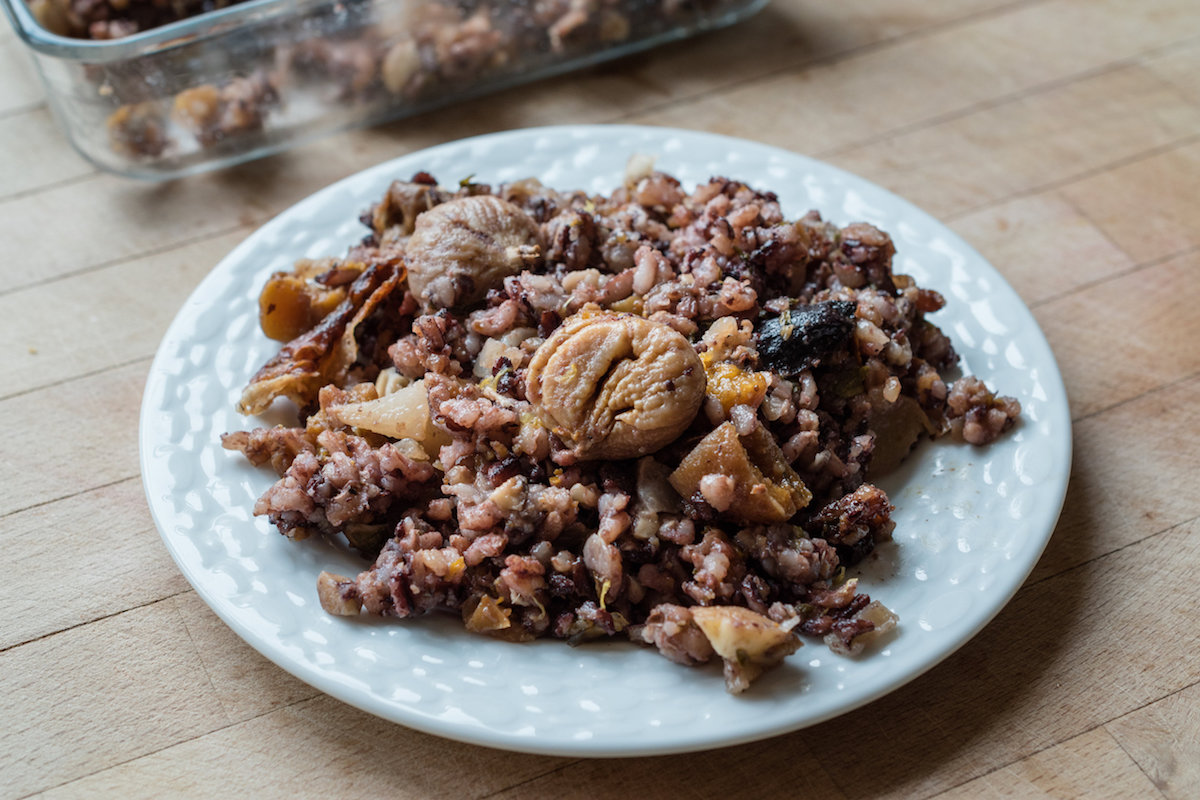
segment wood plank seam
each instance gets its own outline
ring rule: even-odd
[[[1142,64],[1146,59],[1165,55],[1200,43],[1200,35],[1149,49],[1140,53],[1027,87],[1017,91],[995,97],[888,130],[878,135],[840,145],[832,149],[816,152],[816,158],[829,159],[853,150],[887,142],[891,139],[917,132],[964,118],[983,111],[992,110],[1068,87],[1072,84],[1097,78]],[[1152,74],[1159,84],[1170,90],[1190,105],[1191,101],[1182,94],[1177,87]]]
[[[1154,703],[1160,702],[1160,700],[1167,698],[1178,692],[1185,691],[1189,688],[1195,685],[1200,681],[1195,681],[1185,686],[1184,686],[1165,694],[1161,697],[1155,699],[1149,700],[1145,703],[1140,704],[1137,708],[1122,712],[1122,714],[1113,717],[1109,720],[1098,724],[1079,733],[1074,735],[1080,735],[1085,734],[1090,732],[1098,727],[1104,726],[1110,722],[1117,720],[1122,717],[1131,714],[1136,711],[1140,710],[1148,705],[1152,705]],[[486,795],[482,795],[482,798],[489,798],[494,795],[501,794],[507,790],[519,787],[531,781],[538,780],[539,777],[544,777],[553,773],[567,768],[573,764],[580,763],[582,759],[576,759],[575,761],[568,764],[559,765],[557,769],[549,770],[538,776],[535,776],[526,781],[522,781],[521,783],[514,784],[514,786],[504,788],[496,790],[497,791]],[[1108,557],[1122,551],[1139,543],[1144,542],[1148,539],[1151,539],[1151,537],[1146,537],[1138,542],[1130,543],[1130,545],[1125,546],[1100,556],[1085,563],[1074,566],[1072,569],[1073,571],[1077,567],[1085,566],[1086,564],[1090,564],[1094,561],[1104,558]],[[1020,759],[1017,759],[1010,763],[998,766],[996,769],[1002,769],[1006,766],[1014,763],[1018,763],[1022,760],[1034,756],[1038,753],[1048,749],[1048,748],[1063,744],[1064,741],[1069,741],[1069,739],[1062,739],[1064,740],[1053,742],[1051,744],[1043,748],[1040,748],[1040,750],[1029,753],[1025,756]],[[1179,528],[1183,525],[1189,524],[1196,521],[1194,517],[1191,521],[1181,523],[1177,525],[1173,525],[1169,528],[1159,532],[1159,534],[1154,534],[1154,536],[1167,533],[1172,530]],[[1024,586],[1026,587],[1022,587],[1022,592],[1023,591],[1045,581],[1046,577],[1036,582],[1031,583]],[[279,710],[283,708],[287,708],[291,705],[295,705],[295,703],[291,703],[283,706],[279,706],[275,709],[271,709],[271,711],[265,711],[264,714],[269,714],[269,712]],[[191,741],[191,739],[182,741],[178,742],[177,741],[162,750],[167,750],[167,748],[176,746],[177,745],[184,744],[184,741]],[[173,597],[190,593],[191,590],[186,590],[168,597]],[[223,726],[225,727],[212,729],[209,733],[214,733],[228,726]],[[248,721],[263,715],[257,715],[246,720],[239,721],[239,723]],[[143,753],[142,756],[138,756],[137,758],[141,758],[145,756],[150,756],[151,752],[149,753]],[[108,765],[106,769],[111,769],[115,766],[118,766],[119,764]],[[1063,574],[1071,570],[1065,570],[1060,573],[1057,573],[1058,576],[1065,575]],[[977,780],[977,778],[983,776],[975,776],[970,779],[973,780]],[[305,702],[305,700],[296,700],[296,703]],[[989,772],[985,772],[984,776],[985,775],[996,770],[989,770]],[[52,634],[47,634],[47,636],[54,636],[53,632]],[[200,734],[200,736],[208,735],[208,733],[204,734]],[[79,778],[73,778],[73,780],[79,780]],[[161,600],[169,599],[165,597]],[[199,736],[193,736],[195,738],[199,738]],[[1073,735],[1071,739],[1076,738]],[[154,602],[162,602],[160,601],[151,601]],[[132,608],[126,610],[133,610]],[[1057,577],[1055,576],[1048,576],[1051,577]],[[124,611],[119,613],[125,613]],[[71,630],[68,627],[67,630]],[[130,760],[136,760],[135,758]],[[84,775],[79,777],[85,777]],[[147,604],[152,604],[150,603],[144,603]],[[39,637],[42,638],[47,638],[45,637]],[[305,698],[308,699],[313,699],[311,698]],[[191,637],[191,633],[189,633]]]
[[[1136,264],[1131,267],[1079,285],[1066,292],[1056,294],[1028,304],[1030,308],[1038,308],[1071,296],[1081,291],[1119,279],[1179,257],[1200,251],[1200,244]],[[6,395],[0,395],[0,403],[38,391],[66,384],[114,370],[132,366],[138,363],[151,361],[154,354],[146,354],[88,372],[80,373],[52,382],[31,387]],[[116,267],[133,260],[171,252],[200,242],[236,231],[235,229],[211,236],[205,235],[186,242],[164,247],[133,258],[116,260],[96,267],[88,272]],[[25,286],[12,290],[11,294],[45,286],[67,276],[57,276],[42,283]],[[1137,395],[1091,413],[1072,419],[1076,422],[1141,396]],[[27,509],[23,508],[0,514],[0,518]],[[1189,379],[1192,375],[1185,375],[1174,383]],[[1114,247],[1124,252],[1117,244],[1108,239]],[[1075,209],[1082,216],[1087,219],[1086,215]],[[4,296],[6,292],[0,291],[0,296]]]
[[[6,653],[31,644],[104,620],[117,617],[127,613],[151,606],[195,590],[189,588],[139,603],[117,611],[100,615],[90,619],[16,643],[0,648],[0,654]]]
[[[473,800],[486,800],[542,779],[571,767],[584,763],[586,759],[574,759],[544,772],[529,777],[514,784],[491,791],[485,794],[476,796]]]
[[[1102,285],[1177,258],[1200,252],[1200,244],[1142,262],[1093,280],[1078,284],[1070,290],[1050,295],[1027,304],[1030,309],[1035,309],[1067,298],[1079,292]],[[77,379],[92,377],[111,370],[124,368],[153,358],[152,353],[112,364],[90,372],[80,373],[48,383],[29,387],[7,395],[0,395],[0,403],[34,392],[66,384]],[[1095,227],[1114,248],[1124,253],[1124,249],[1117,244],[1068,198],[1059,198]],[[206,236],[194,241],[163,248],[155,254],[165,254],[223,234],[218,234],[211,237]],[[42,288],[49,283],[59,279],[55,278],[45,283],[20,287],[13,290],[14,294],[30,289]],[[111,262],[95,270],[99,270],[118,267],[127,262],[123,260]],[[1,518],[8,514],[0,514]]]
[[[832,785],[837,794],[833,796],[845,799],[850,797],[842,783],[837,780],[833,771],[827,769],[825,765],[821,763],[820,758],[813,752],[811,748],[807,748],[809,754],[826,780]],[[912,680],[919,680],[919,676]],[[825,723],[817,723],[819,725]]]
[[[1176,387],[1200,376],[1200,370],[1159,385],[1138,394],[1071,419],[1073,425],[1158,392]],[[11,510],[0,515],[0,519],[69,499],[85,493],[110,487],[123,482],[140,478],[140,472],[129,475],[95,486],[87,487],[72,493]],[[148,357],[133,360],[130,364],[148,360]],[[77,378],[70,378],[59,383],[69,383]],[[95,374],[101,374],[110,370],[104,369]]]
[[[1178,150],[1200,141],[1200,131],[1180,138],[1098,166],[1075,174],[1025,188],[969,207],[945,214],[941,218],[942,222],[949,223],[977,212],[996,207],[1010,201],[1045,193],[1083,181],[1111,171]]]
[[[1200,131],[1181,138],[1063,178],[1037,185],[1001,196],[977,205],[942,215],[941,221],[947,223],[1013,200],[1045,193],[1091,178],[1109,171],[1180,149],[1200,140]],[[262,223],[256,220],[249,223],[241,222],[233,226],[135,253],[89,265],[31,283],[7,289],[0,287],[0,298],[28,289],[44,286],[76,276],[123,264],[132,261],[166,253],[213,238],[228,235],[242,228],[255,229]],[[100,172],[85,177],[79,182],[100,177]]]
[[[1144,391],[1138,395],[1123,399],[1109,405],[1072,418],[1073,425],[1126,405],[1134,401],[1178,386],[1200,377],[1200,371],[1195,371]]]
[[[1134,264],[1134,268],[1129,272],[1133,272],[1142,266],[1138,264],[1137,254],[1130,251],[1113,238],[1106,226],[1089,213],[1067,193],[1059,192],[1055,194],[1064,204],[1081,218],[1097,232],[1101,238],[1117,251],[1124,254]],[[1198,248],[1185,248],[1183,252],[1174,254],[1169,257],[1179,257],[1188,251]],[[1168,259],[1155,259],[1159,264]],[[1160,84],[1166,83],[1158,78]],[[1151,265],[1147,261],[1147,266]]]
[[[1136,540],[1099,554],[1092,558],[1056,572],[1052,572],[1030,582],[1023,584],[1022,590],[1032,587],[1076,569],[1093,563],[1101,559],[1193,523],[1197,521],[1200,517],[1193,517],[1151,533]],[[182,593],[178,592],[101,616],[1,648],[0,653],[69,630],[139,608]],[[121,483],[136,479],[140,476],[136,474],[61,497],[36,504],[27,508],[15,510],[3,516],[10,516],[34,508],[66,500],[81,494],[106,488]],[[1088,415],[1084,418],[1088,418],[1149,394],[1173,387],[1200,376],[1200,371],[1193,374],[1148,391],[1143,394]]]
[[[992,17],[1001,16],[1010,12],[1048,3],[1051,0],[1016,0],[1015,2],[986,9],[961,17],[941,21],[897,35],[822,56],[803,58],[757,75],[678,97],[632,111],[621,113],[611,119],[615,122],[664,111],[674,106],[716,97],[758,82],[796,71],[800,71],[843,63],[859,56],[873,53],[894,45],[916,40]]]
[[[1166,698],[1180,691],[1182,691],[1193,686],[1199,682],[1194,682],[1190,684],[1188,684],[1188,685],[1175,690],[1163,696],[1147,702],[1141,704],[1138,708],[1127,711],[1122,713],[1123,714],[1118,715],[1111,720],[1109,720],[1103,723],[1101,723],[1101,725],[1105,725],[1114,720],[1122,717],[1127,715],[1128,714],[1133,713],[1138,710]],[[559,770],[567,767],[571,765],[569,764],[565,764],[554,770],[551,770],[546,773],[543,774],[543,776],[547,774],[551,774]],[[1041,752],[1041,750],[1031,753],[1016,761],[1010,762],[1011,763],[1018,763],[1018,761],[1023,760],[1028,757],[1032,755],[1036,755],[1036,752]],[[1047,748],[1042,748],[1044,751],[1044,749],[1048,749],[1050,747],[1056,746],[1056,744],[1060,744],[1063,742],[1071,740],[1069,739],[1064,739],[1060,741],[1053,744],[1048,745]],[[1099,725],[1098,725],[1081,732],[1080,734],[1075,734],[1077,735],[1081,735],[1095,729],[1095,727],[1099,727]],[[169,749],[169,747],[173,747],[177,745],[177,744],[181,744],[184,742],[178,742],[162,749]],[[1114,554],[1120,550],[1125,548],[1120,548],[1117,550],[1112,551],[1108,554],[1105,556]],[[286,705],[288,706],[282,706],[278,708],[271,710],[279,710],[279,708],[283,708],[296,704],[294,703],[290,704]],[[218,728],[211,731],[210,732],[210,733],[215,732],[219,730],[222,730],[224,728]],[[485,795],[485,797],[489,797],[493,795],[498,793],[499,792],[494,792],[488,795]],[[1179,527],[1178,525],[1174,526],[1166,530],[1172,530]],[[107,767],[104,768],[107,769],[120,765],[110,765]],[[524,781],[519,784],[516,784],[516,786],[523,785],[523,784],[528,782],[529,781]],[[153,753],[145,753],[147,754],[142,754],[142,756],[138,756],[138,759],[139,758],[146,755],[150,755]],[[1040,583],[1042,581],[1039,581],[1034,584],[1030,584],[1026,587],[1023,588],[1028,588],[1028,586],[1036,585],[1036,583]],[[1008,766],[1006,765],[1002,765],[998,767],[996,768],[1001,770],[1004,766]],[[185,594],[188,592],[184,591],[186,592],[177,593],[180,594]],[[256,715],[256,717],[252,717],[251,719],[255,718],[258,716],[262,716],[260,715]],[[206,734],[202,734],[199,736],[208,735]],[[73,779],[73,780],[77,780],[80,778],[75,778],[77,779]],[[503,789],[499,791],[505,791],[505,789]],[[510,789],[515,787],[508,787]],[[1083,566],[1082,564],[1080,565],[1076,565],[1079,566]],[[194,738],[200,738],[198,737],[191,737]],[[1188,524],[1186,523],[1180,523],[1183,524]],[[1068,570],[1063,573],[1070,571]],[[299,702],[304,702],[302,701],[296,701]],[[269,712],[263,712],[266,713],[271,713]],[[130,759],[133,760],[137,760],[135,759]],[[579,763],[577,762],[572,762],[575,763]],[[80,776],[83,777],[87,777],[85,776]],[[223,727],[227,727],[229,726],[225,726]],[[1069,738],[1073,738],[1075,737],[1071,737]],[[972,780],[974,779],[976,778],[972,778]],[[189,740],[186,741],[190,741],[190,738]],[[1141,540],[1144,541],[1146,540]],[[171,595],[174,596],[176,595]],[[978,777],[980,776],[975,776]]]
[[[1194,379],[1199,376],[1200,372],[1193,372],[1138,394],[1083,415],[1078,416],[1073,420],[1077,423],[1144,397],[1152,393],[1169,389]],[[44,501],[7,512],[0,516],[2,518],[38,507],[69,499],[83,493],[109,487],[125,481],[133,480],[138,478],[138,473],[133,473],[98,486],[85,488],[64,496]],[[148,360],[147,356],[129,363]]]
[[[1193,522],[1200,518],[1194,517],[1163,529],[1151,533],[1139,539],[1103,553],[1065,569],[1050,573],[1023,585],[1022,589],[1034,586],[1078,568],[1094,562],[1109,555],[1139,544]],[[39,507],[70,499],[79,495],[138,479],[141,473],[114,480],[98,486],[85,489],[57,498],[12,511],[0,516],[0,519]],[[154,600],[134,606],[51,632],[1,648],[2,652],[96,621],[147,605],[158,600]],[[1153,389],[1080,418],[1085,419],[1110,410],[1155,392],[1168,389],[1200,376],[1200,371]],[[180,593],[175,593],[166,597],[175,596]]]
[[[933,800],[938,797],[942,796],[973,782],[981,779],[1015,765],[1031,759],[1040,754],[1048,751],[1056,747],[1086,735],[1101,728],[1105,728],[1105,732],[1109,737],[1115,741],[1117,739],[1104,727],[1110,723],[1106,722],[1092,727],[1067,738],[1031,752],[1020,758],[1004,764],[995,767],[961,782],[940,791],[935,794],[926,796],[926,800]],[[1166,797],[1159,788],[1155,785],[1156,792],[1166,800]],[[1130,759],[1144,774],[1144,771],[1131,756]],[[1156,700],[1142,706],[1151,705],[1160,700]],[[1123,714],[1113,719],[1118,719],[1126,714]],[[1152,779],[1150,784],[1154,785]]]
[[[0,514],[0,521],[11,516],[55,503],[67,500],[87,493],[104,489],[132,480],[140,479],[140,469],[138,473],[121,477],[98,485],[81,489],[62,496],[38,502]]]
[[[110,364],[94,370],[74,374],[68,377],[20,390],[11,394],[0,396],[0,402],[11,400],[35,392],[67,384],[77,380],[96,376],[111,371],[135,365],[139,363],[152,361],[153,354],[141,355],[122,362]]]
[[[215,698],[227,722],[233,724],[234,718],[230,712],[226,702],[213,679],[203,658],[196,658],[209,686],[210,691]],[[200,646],[195,639],[185,617],[180,610],[177,602],[174,608],[175,615],[197,654],[200,654]],[[171,598],[190,593],[190,589],[172,594]]]
[[[1065,738],[1050,743],[1043,747],[1025,754],[1021,758],[1002,764],[945,789],[938,793],[928,797],[936,797],[968,783],[996,772],[1014,764],[1019,763],[1057,746],[1108,725],[1113,722],[1200,684],[1200,680],[1172,690],[1161,696],[1140,704],[1136,707],[1123,712],[1111,718]],[[247,718],[222,726],[214,728],[206,732],[178,741],[159,749],[146,752],[126,760],[108,765],[87,775],[81,775],[56,785],[40,789],[39,793],[81,780],[93,775],[101,773],[131,762],[168,750],[227,729],[234,726],[243,724],[267,715],[308,702],[321,699],[324,695],[316,694],[315,695],[278,706]],[[584,759],[576,759],[509,786],[503,787],[478,797],[478,800],[485,800],[515,789],[578,764],[583,763]],[[1022,587],[1022,591],[1044,581],[1040,580],[1032,584],[1027,584]],[[1104,558],[1126,548],[1122,547],[1098,558]],[[190,589],[170,596],[173,597],[190,593]],[[1179,525],[1173,526],[1162,533],[1175,529]],[[1060,575],[1070,571],[1065,569]]]
[[[77,776],[54,785],[44,787],[32,793],[21,796],[18,800],[25,800],[31,798],[104,772],[139,760],[210,735],[298,705],[320,699],[325,695],[315,694],[315,695],[283,704],[254,715],[178,741],[166,746],[151,750],[114,763],[89,773]]]
[[[1200,41],[1200,36],[1154,48],[1136,56],[1116,62],[1111,66],[1084,71],[1068,78],[1058,79],[1009,95],[952,112],[909,126],[904,126],[870,141],[884,141],[893,136],[918,130],[979,111],[1013,102],[1067,85],[1077,80],[1090,78],[1133,65],[1152,55],[1158,55]],[[1016,199],[1042,193],[1174,150],[1200,140],[1200,131],[1177,140],[1053,181],[1020,190],[980,204],[943,215],[942,219],[947,222]],[[27,288],[44,285],[61,279],[157,254],[169,252],[176,248],[233,232],[234,227],[202,236],[78,269],[8,290],[0,289],[0,297]],[[83,182],[102,176],[96,172],[0,198],[0,201],[18,197],[27,197],[60,185]],[[852,144],[820,153],[820,157],[827,157],[857,145]],[[656,107],[662,109],[685,102],[687,98],[678,98]],[[1177,88],[1159,79],[1162,84],[1183,97]],[[619,115],[612,120],[618,120],[628,115]],[[903,37],[893,37],[890,41],[896,41]],[[647,113],[643,109],[636,114]]]
[[[1172,691],[1160,698],[1139,708],[1131,710],[1105,723],[1106,727],[1127,717],[1140,712],[1149,707],[1169,700],[1177,695],[1190,690],[1200,685],[1200,680]],[[1109,730],[1109,732],[1121,747],[1147,776],[1151,783],[1162,791],[1158,781],[1148,774],[1138,760],[1131,755],[1121,742],[1119,738]]]
[[[0,642],[12,695],[0,797],[313,792],[497,799],[622,794],[641,784],[649,796],[824,786],[817,795],[859,797],[1200,797],[1200,664],[1189,657],[1200,639],[1187,633],[1142,647],[1122,632],[1145,616],[1145,603],[1164,597],[1155,582],[1170,583],[1154,632],[1178,631],[1193,612],[1189,577],[1199,565],[1200,498],[1185,476],[1200,465],[1189,423],[1200,410],[1200,352],[1192,280],[1200,268],[1200,201],[1190,188],[1200,174],[1200,70],[1196,0],[941,0],[919,9],[912,0],[879,11],[870,0],[803,10],[804,0],[758,22],[770,45],[753,64],[736,70],[713,68],[679,86],[653,78],[658,59],[618,68],[651,89],[600,76],[594,120],[628,112],[626,94],[670,110],[645,122],[697,124],[694,110],[731,108],[720,130],[824,155],[877,182],[907,188],[970,241],[976,241],[1021,291],[1058,353],[1077,439],[1069,498],[1044,554],[1013,600],[952,664],[865,710],[825,725],[721,753],[689,753],[660,760],[545,759],[461,746],[371,717],[289,677],[237,638],[186,584],[150,520],[138,472],[137,414],[150,361],[178,307],[225,254],[272,215],[327,180],[416,147],[409,142],[492,124],[466,114],[437,117],[437,130],[410,135],[386,129],[332,137],[340,150],[330,163],[281,177],[272,164],[245,179],[202,178],[162,195],[109,176],[90,182],[53,125],[29,70],[0,76],[9,101],[0,122],[14,149],[0,179],[12,240],[38,244],[31,223],[65,209],[90,234],[73,242],[49,241],[44,268],[13,269],[8,314],[13,385],[0,386],[0,412],[87,430],[74,463],[36,462],[26,437],[7,448],[16,467],[12,504],[28,508],[0,511],[0,539],[11,539],[19,572],[35,577],[58,535],[85,536],[84,569],[73,569],[54,609],[24,601],[35,578],[17,578],[12,592],[30,615]],[[769,111],[780,87],[831,103],[832,122],[793,132],[821,104]],[[1097,319],[1132,333],[1112,352],[1112,370],[1092,371]],[[857,724],[874,768],[865,770],[861,752],[811,737]],[[859,101],[876,79],[901,113],[875,116]],[[739,81],[744,88],[711,104],[669,95]],[[763,128],[737,116],[731,100],[768,100]],[[786,71],[784,64],[863,49],[833,67]],[[561,86],[549,87],[547,116],[582,107]],[[664,53],[670,75],[699,63],[685,45]],[[165,279],[173,288],[151,314],[128,316]],[[75,317],[61,330],[38,330],[45,314]],[[727,51],[724,38],[707,41],[700,63]],[[934,45],[952,45],[933,65],[923,61]],[[976,24],[950,23],[950,15],[989,16]],[[105,410],[88,398],[107,394],[120,399]],[[71,448],[70,433],[56,436],[52,450]],[[1025,615],[1059,611],[1030,628]],[[944,73],[961,67],[972,80],[949,80]],[[0,23],[0,52],[14,34]]]
[[[96,169],[88,173],[59,181],[55,181],[0,196],[0,203],[5,203],[19,199],[28,199],[44,192],[50,191],[72,183],[84,183],[104,177],[106,173]],[[72,149],[69,154],[82,160],[87,161]],[[0,115],[1,121],[4,115]]]
[[[92,171],[62,179],[51,181],[41,185],[20,190],[7,194],[0,194],[0,202],[20,199],[32,196],[44,191],[49,191],[85,181],[92,178],[97,177],[102,173],[93,167]],[[83,160],[81,156],[78,157]]]
[[[1049,295],[1038,300],[1026,303],[1031,310],[1068,298],[1077,293],[1106,284],[1114,280],[1123,278],[1172,260],[1200,252],[1200,245],[1195,245],[1139,263],[1135,263],[1126,268],[1095,279],[1078,284],[1069,290]],[[1130,255],[1118,245],[1087,216],[1065,198],[1061,198],[1083,218],[1089,222],[1108,243],[1121,252]]]
[[[1072,419],[1073,425],[1152,394],[1178,386],[1200,376],[1200,372],[1193,372],[1112,404]],[[87,487],[72,493],[12,510],[0,515],[1,519],[39,507],[66,500],[84,493],[106,488],[123,482],[138,479],[140,471],[97,486]],[[64,384],[87,376],[78,376],[59,382]],[[132,364],[141,361],[147,361],[151,358],[148,356],[128,362]]]
[[[1122,743],[1119,738],[1112,733],[1108,728],[1111,721],[1103,726],[1105,732],[1116,745],[1146,778],[1151,785],[1153,785],[1160,796],[1167,800],[1168,797],[1159,784],[1146,770],[1143,766]],[[1153,702],[1157,703],[1191,687],[1186,687],[1177,690]]]
[[[248,229],[248,233],[256,229],[267,219],[274,216],[276,212],[272,212],[259,219],[248,222],[240,221],[235,225],[163,245],[133,254],[107,260],[49,277],[44,279],[8,289],[0,288],[0,298],[29,289],[50,285],[56,282],[144,258],[165,254],[177,249],[199,243],[211,239],[229,235],[241,229]]]
[[[1136,540],[1124,544],[1058,571],[1043,576],[1034,580],[1025,582],[1017,592],[1020,593],[1053,579],[1064,575],[1130,548],[1136,547],[1156,538],[1170,533],[1178,529],[1196,523],[1200,516],[1195,516],[1191,518],[1169,526],[1163,529],[1146,535]]]

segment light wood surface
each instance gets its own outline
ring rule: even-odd
[[[734,29],[397,124],[335,136],[253,165],[156,186],[98,173],[75,155],[58,132],[28,58],[10,29],[0,24],[0,511],[0,797],[314,796],[423,798],[632,797],[1200,797],[1200,330],[1200,5],[1190,0],[776,0],[765,12]],[[948,661],[882,700],[824,724],[767,741],[695,755],[606,761],[516,755],[437,739],[377,719],[324,696],[265,661],[214,617],[180,575],[159,540],[141,492],[136,445],[138,406],[151,357],[172,316],[206,271],[258,224],[331,181],[390,157],[460,136],[546,123],[607,121],[676,125],[747,137],[826,159],[904,195],[946,221],[991,259],[1031,306],[1057,354],[1069,391],[1076,450],[1070,489],[1060,524],[1033,575],[997,619]]]

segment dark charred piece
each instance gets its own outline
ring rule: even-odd
[[[758,325],[757,344],[761,366],[786,377],[792,377],[819,364],[823,359],[845,346],[855,325],[855,304],[847,301],[826,301],[785,311],[778,316],[765,319]]]

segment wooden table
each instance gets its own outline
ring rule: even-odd
[[[776,0],[766,12],[733,30],[397,124],[338,136],[244,167],[155,186],[98,173],[72,153],[54,126],[25,52],[6,25],[0,33],[0,472],[0,539],[5,565],[0,608],[0,796],[153,796],[188,795],[468,797],[759,797],[1200,796],[1200,351],[1200,9],[1194,0]],[[460,136],[538,124],[619,120],[699,128],[756,139],[828,160],[893,189],[946,221],[991,259],[1033,309],[1057,355],[1070,392],[1076,463],[1062,520],[1033,575],[999,617],[958,653],[921,678],[865,708],[792,735],[708,753],[613,762],[518,755],[441,740],[387,723],[328,698],[262,659],[214,616],[181,577],[158,538],[142,495],[135,438],[142,387],[156,345],[187,294],[220,258],[263,221],[325,184],[389,157]]]

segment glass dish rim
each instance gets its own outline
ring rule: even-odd
[[[60,58],[98,63],[123,60],[167,50],[223,33],[245,22],[260,22],[320,4],[329,0],[251,0],[222,9],[211,11],[114,40],[95,40],[74,38],[54,33],[42,26],[23,0],[0,0],[2,6],[19,36],[30,48],[41,54]]]
[[[65,36],[49,31],[36,19],[24,0],[0,0],[0,4],[20,38],[32,49],[42,55],[91,63],[104,63],[155,54],[217,36],[244,24],[256,24],[280,17],[289,17],[327,3],[331,0],[248,0],[226,8],[211,11],[113,40],[91,40]],[[768,4],[770,0],[741,0],[741,6],[701,17],[707,19],[721,19],[730,14],[736,15],[732,23],[752,16]],[[662,40],[661,34],[643,37],[652,44]],[[697,33],[715,26],[708,22],[696,26]],[[573,64],[577,57],[565,59]],[[632,39],[627,44],[644,40]]]

